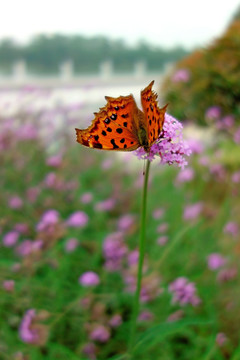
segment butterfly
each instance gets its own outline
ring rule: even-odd
[[[157,95],[152,89],[154,82],[153,80],[145,89],[141,91],[141,100],[143,111],[138,108],[134,99],[133,95],[123,96],[115,98],[106,96],[107,104],[96,113],[91,125],[86,129],[76,129],[77,142],[85,146],[96,149],[120,151],[133,151],[142,146],[147,153],[148,153],[152,144],[156,142],[160,135],[163,127],[167,105],[159,109],[157,102]]]

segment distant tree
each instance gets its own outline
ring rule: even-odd
[[[160,47],[154,46],[142,41],[135,46],[127,46],[123,40],[111,40],[103,36],[85,37],[80,35],[68,36],[61,34],[48,35],[44,34],[36,35],[27,45],[17,45],[12,39],[5,39],[0,44],[0,68],[5,69],[11,65],[12,63],[20,58],[27,62],[30,71],[40,73],[57,73],[59,70],[59,65],[66,60],[73,60],[75,71],[84,73],[91,72],[97,72],[101,63],[106,60],[112,59],[116,71],[128,71],[132,70],[135,63],[142,60],[145,62],[149,70],[159,70],[163,68],[165,63],[176,61],[188,53],[182,48],[175,48],[170,50],[166,50]]]

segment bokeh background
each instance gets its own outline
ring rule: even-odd
[[[87,149],[76,143],[74,127],[86,128],[93,118],[93,113],[105,104],[104,95],[115,97],[132,93],[140,105],[140,91],[155,79],[154,89],[158,92],[160,105],[168,104],[168,112],[182,122],[184,136],[192,152],[185,169],[159,164],[157,160],[152,163],[148,198],[147,243],[135,359],[192,359],[209,360],[240,359],[239,328],[240,317],[239,270],[240,236],[240,11],[238,1],[230,0],[224,3],[204,1],[197,4],[188,0],[144,3],[124,1],[118,2],[44,1],[37,3],[23,0],[19,2],[9,1],[1,6],[0,55],[0,274],[0,359],[26,360],[51,359],[124,359],[127,346],[133,294],[136,282],[137,250],[144,163],[131,153],[115,153]]]

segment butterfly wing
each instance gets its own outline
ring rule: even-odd
[[[157,140],[162,130],[164,122],[167,105],[165,107],[161,108],[158,107],[157,98],[157,93],[155,93],[152,89],[152,87],[154,83],[154,81],[152,81],[145,89],[141,91],[141,101],[146,122],[147,122],[147,131],[148,135],[149,145],[150,146]]]
[[[134,115],[138,110],[132,94],[128,96],[121,96],[117,98],[106,97],[107,102],[106,107],[100,108],[100,112],[96,113],[91,125],[86,129],[76,129],[77,141],[81,144],[88,147],[105,150],[130,151],[137,149],[140,146],[136,131],[134,124]]]

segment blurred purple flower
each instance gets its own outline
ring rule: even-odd
[[[70,215],[66,222],[66,224],[70,227],[74,227],[78,228],[86,226],[89,220],[88,216],[85,212],[81,211],[77,211]]]
[[[21,256],[24,257],[30,254],[32,249],[32,241],[30,240],[25,240],[23,241],[22,241],[20,245],[16,248],[16,253]]]
[[[6,247],[10,247],[14,246],[17,242],[19,237],[19,233],[16,231],[11,231],[7,233],[3,236],[3,245]]]
[[[207,258],[208,268],[213,271],[216,270],[225,265],[226,261],[226,259],[221,255],[217,253],[211,253]]]
[[[200,165],[204,166],[208,166],[210,162],[210,160],[208,156],[204,155],[205,156],[201,156],[198,161]]]
[[[218,163],[214,163],[216,164],[211,164],[209,169],[211,174],[216,178],[214,179],[220,181],[223,180],[225,178],[226,172],[222,164]]]
[[[130,267],[137,264],[138,262],[139,256],[139,252],[137,249],[132,251],[128,254],[128,264]]]
[[[14,291],[15,281],[13,280],[5,280],[2,285],[4,289],[8,292],[12,292]]]
[[[56,173],[52,172],[50,172],[45,176],[44,183],[47,188],[58,188],[58,182]]]
[[[90,360],[95,360],[96,358],[96,346],[95,344],[91,342],[92,343],[88,342],[90,343],[85,344],[82,349],[83,354],[87,355]]]
[[[107,199],[103,201],[99,202],[95,204],[95,210],[98,211],[108,211],[112,210],[115,206],[116,201],[114,200],[116,199],[110,198],[108,199]]]
[[[198,202],[193,204],[185,206],[184,211],[183,218],[186,220],[191,220],[197,218],[200,214],[202,212],[203,206],[202,202]]]
[[[118,221],[118,229],[121,231],[127,231],[133,226],[135,221],[135,217],[133,215],[129,214],[124,214],[126,215],[121,216]]]
[[[169,224],[165,222],[165,223],[160,224],[157,228],[157,232],[159,233],[163,233],[167,231],[169,227]]]
[[[38,129],[32,124],[22,124],[18,129],[17,133],[18,139],[23,140],[32,140],[37,138],[38,136]]]
[[[201,301],[200,299],[196,294],[196,290],[195,285],[193,282],[189,282],[187,278],[183,277],[179,277],[169,285],[169,290],[172,294],[173,295],[172,302],[173,304],[178,303],[182,305],[190,304],[194,306],[198,305]]]
[[[109,326],[113,328],[115,328],[119,327],[122,323],[122,316],[120,314],[117,314],[113,315],[109,321]]]
[[[151,148],[148,155],[142,147],[134,151],[138,158],[143,159],[149,159],[150,161],[154,160],[156,155],[160,157],[160,162],[163,164],[170,164],[168,165],[176,164],[183,169],[187,163],[184,156],[188,156],[192,153],[186,141],[183,140],[183,136],[182,131],[183,127],[181,123],[174,118],[168,114],[166,114],[163,129],[158,142],[154,143]]]
[[[180,82],[184,82],[185,83],[189,81],[190,79],[190,71],[187,69],[181,68],[183,69],[178,69],[172,76],[172,82],[176,83]]]
[[[106,170],[112,167],[113,163],[113,160],[109,158],[108,158],[104,160],[101,165],[102,169]]]
[[[21,234],[26,234],[28,231],[28,225],[25,223],[17,223],[16,225],[15,223],[14,230],[15,230]]]
[[[217,127],[220,129],[226,129],[231,128],[234,124],[234,122],[235,120],[233,115],[227,115],[217,122]]]
[[[28,201],[32,203],[34,203],[35,202],[37,198],[40,193],[40,188],[38,187],[32,187],[27,189],[27,193],[26,193]]]
[[[216,337],[216,341],[217,345],[221,347],[222,346],[226,343],[228,339],[227,339],[226,335],[222,332],[218,333]]]
[[[154,210],[152,215],[155,220],[158,220],[159,219],[164,215],[165,211],[163,208],[158,208]]]
[[[229,222],[225,225],[223,232],[224,230],[224,233],[232,235],[234,237],[238,236],[239,228],[238,224],[232,221],[231,221]]]
[[[47,158],[46,163],[49,166],[57,168],[60,167],[60,166],[62,162],[62,155],[58,154],[56,155],[54,155]]]
[[[211,120],[215,120],[219,118],[221,114],[221,110],[219,106],[212,106],[207,109],[205,114],[205,118]]]
[[[80,199],[80,200],[83,204],[87,204],[91,202],[93,198],[93,197],[92,193],[88,192],[87,192],[83,194],[82,195]]]
[[[197,139],[192,138],[187,140],[189,148],[191,149],[192,153],[194,153],[199,154],[203,152],[204,148],[202,141],[201,141]]]
[[[103,255],[106,261],[105,264],[106,269],[110,271],[116,271],[120,269],[121,269],[123,259],[127,253],[128,249],[124,242],[123,236],[121,232],[117,232],[111,234],[106,237],[103,243]]]
[[[46,231],[49,226],[57,224],[59,221],[59,215],[58,211],[51,209],[52,210],[47,210],[43,215],[40,221],[37,225],[37,231]]]
[[[227,282],[234,279],[237,275],[237,269],[233,267],[234,268],[229,268],[220,270],[217,276],[217,278],[218,282],[222,283]]]
[[[234,172],[232,175],[232,178],[231,179],[233,183],[240,183],[240,171],[236,171],[238,172]]]
[[[8,202],[8,206],[13,209],[19,209],[23,206],[23,202],[21,198],[18,196],[14,196],[10,198]]]
[[[109,340],[110,336],[110,332],[108,328],[103,325],[99,324],[97,324],[91,332],[90,335],[90,339],[101,343],[105,343]]]
[[[161,246],[165,245],[168,241],[168,236],[164,235],[162,236],[160,236],[157,240],[157,244],[161,245]]]
[[[69,253],[73,252],[77,247],[79,243],[77,239],[75,238],[71,238],[67,240],[64,247],[66,252]]]
[[[79,283],[83,286],[87,287],[90,286],[95,286],[99,284],[100,282],[99,275],[92,271],[89,271],[82,274],[79,279]]]
[[[176,178],[176,180],[178,183],[182,183],[191,181],[194,177],[195,174],[193,169],[189,167],[187,168],[186,168],[180,171],[179,172]]]
[[[16,251],[16,252],[18,255],[23,257],[28,256],[28,255],[41,249],[43,245],[43,241],[41,240],[37,240],[33,241],[29,240],[24,240],[21,244],[17,246]]]
[[[34,309],[29,309],[25,314],[20,325],[19,331],[20,337],[23,342],[33,344],[37,342],[39,337],[37,331],[31,327],[36,316],[36,313]]]
[[[152,321],[154,317],[153,313],[148,310],[144,310],[139,314],[138,319],[139,320],[137,321],[144,322]]]

